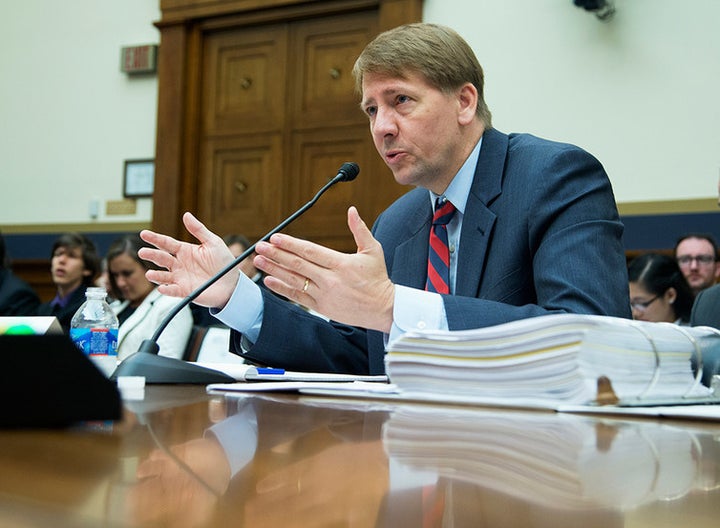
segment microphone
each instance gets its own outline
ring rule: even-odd
[[[120,376],[144,376],[147,384],[192,384],[231,383],[238,380],[222,372],[204,367],[182,360],[158,355],[159,349],[157,342],[162,333],[174,317],[209,287],[233,269],[255,251],[257,243],[268,240],[272,235],[283,229],[313,206],[328,189],[339,182],[349,182],[356,178],[360,170],[356,162],[345,162],[339,169],[335,177],[322,187],[312,199],[274,228],[204,283],[179,302],[161,322],[150,339],[144,340],[136,353],[130,356],[120,363],[109,379],[116,379]]]

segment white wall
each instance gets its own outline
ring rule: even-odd
[[[485,70],[486,98],[493,114],[493,126],[503,131],[528,132],[581,145],[601,159],[611,177],[618,202],[647,201],[717,197],[720,161],[720,0],[615,0],[616,16],[609,22],[600,22],[594,15],[574,6],[572,0],[426,0],[423,20],[451,25],[469,41]]]
[[[93,198],[101,201],[122,199],[123,160],[154,157],[157,89],[157,77],[134,78],[120,72],[120,51],[123,46],[159,43],[159,31],[151,24],[160,18],[159,0],[23,0],[6,7],[0,20],[0,174],[2,181],[0,196],[0,228],[15,224],[67,224],[91,222],[87,206]],[[102,206],[99,222],[143,222],[151,219],[151,198],[138,199],[137,215],[105,217]]]
[[[573,5],[572,0],[425,0],[424,20],[453,26],[472,44],[485,70],[487,99],[497,128],[505,132],[521,131],[578,144],[595,154],[608,169],[619,202],[654,201],[716,197],[720,163],[720,0],[616,0],[617,15],[607,24]],[[0,227],[61,224],[150,222],[151,199],[139,199],[136,215],[106,217],[102,206],[99,219],[92,221],[87,210],[90,200],[121,200],[123,160],[154,157],[157,89],[156,77],[134,78],[119,72],[120,47],[159,42],[159,33],[151,23],[160,18],[159,0],[25,0],[14,3],[0,18],[0,177]]]

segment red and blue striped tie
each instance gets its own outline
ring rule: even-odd
[[[441,197],[437,199],[429,241],[428,264],[428,268],[426,286],[427,291],[439,293],[450,293],[449,283],[450,285],[449,271],[450,263],[448,242],[447,225],[452,218],[456,210],[452,203]]]

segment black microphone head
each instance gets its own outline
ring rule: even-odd
[[[352,181],[356,178],[360,171],[358,164],[354,162],[345,162],[338,171],[338,176],[342,176],[339,181],[346,182]]]

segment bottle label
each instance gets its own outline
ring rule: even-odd
[[[105,328],[70,328],[70,336],[72,340],[85,354],[90,356],[99,355],[108,355],[117,356],[117,348],[118,330]]]

